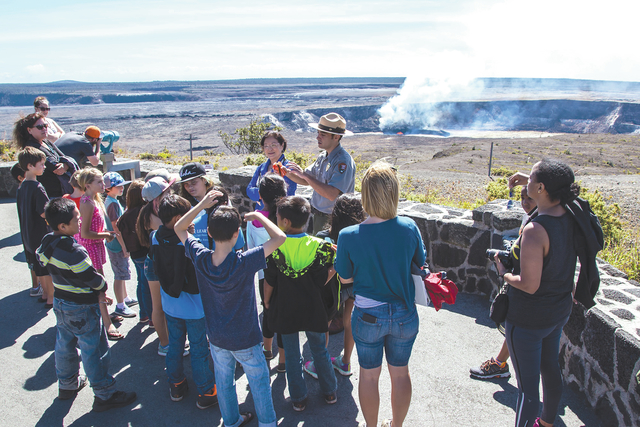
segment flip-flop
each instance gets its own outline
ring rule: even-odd
[[[124,335],[117,330],[115,332],[111,332],[107,331],[107,334],[108,340],[115,341],[120,340],[124,338]]]
[[[250,412],[246,412],[240,414],[243,418],[243,422],[238,426],[243,426],[249,423],[253,418],[253,414]]]

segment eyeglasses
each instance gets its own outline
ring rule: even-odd
[[[40,111],[50,111],[51,108],[49,107],[38,107]]]
[[[265,149],[270,148],[277,148],[281,146],[281,144],[277,143],[271,143],[269,144],[264,144],[263,146]]]
[[[48,128],[48,124],[44,124],[40,125],[35,125],[34,127],[38,129],[38,130],[42,130]]]

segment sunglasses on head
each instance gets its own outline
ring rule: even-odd
[[[48,124],[44,124],[40,125],[35,125],[34,127],[38,129],[38,130],[42,130],[48,128]]]
[[[38,106],[39,110],[44,111],[50,111],[51,108],[49,107],[39,107]]]

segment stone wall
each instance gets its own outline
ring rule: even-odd
[[[636,377],[640,369],[640,283],[626,279],[625,274],[600,260],[601,286],[596,298],[597,305],[588,311],[579,303],[575,304],[569,321],[565,327],[561,341],[560,361],[566,383],[577,392],[583,394],[605,426],[640,426],[640,386]],[[519,207],[507,209],[505,200],[497,200],[472,211],[406,201],[400,203],[400,213],[415,220],[422,234],[428,253],[429,267],[435,271],[444,270],[458,286],[461,292],[486,295],[492,299],[497,293],[501,282],[491,261],[484,254],[489,247],[502,249],[503,239],[517,236],[523,212]],[[256,167],[244,167],[239,169],[212,173],[211,177],[229,191],[232,203],[242,212],[253,210],[253,203],[245,194]],[[0,197],[14,196],[16,185],[9,173],[12,163],[0,164]],[[148,170],[167,165],[143,162],[141,166],[144,176]],[[297,193],[309,197],[311,193],[309,187],[300,186]]]
[[[640,291],[640,284],[627,280],[623,273],[603,262],[599,262],[602,278],[596,306],[588,311],[579,303],[575,304],[569,322],[564,328],[561,344],[560,360],[566,384],[577,392],[584,395],[605,426],[640,426],[640,388],[635,377],[640,368]],[[524,211],[518,207],[507,209],[505,200],[497,200],[472,211],[407,201],[399,203],[400,213],[415,220],[422,234],[428,253],[429,267],[435,271],[445,270],[449,278],[457,284],[461,292],[486,295],[493,300],[501,284],[493,263],[484,255],[488,248],[502,249],[503,239],[517,236]],[[249,211],[253,204],[246,196],[245,190],[251,179],[255,167],[247,167],[219,173],[221,183],[231,192],[233,204],[243,211]],[[310,196],[309,187],[299,186],[299,193]]]

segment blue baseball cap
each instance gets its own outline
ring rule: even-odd
[[[125,181],[123,177],[119,173],[115,172],[107,172],[104,176],[103,181],[104,179],[105,188],[109,189],[110,188],[119,186],[123,186],[130,183],[132,181]]]

